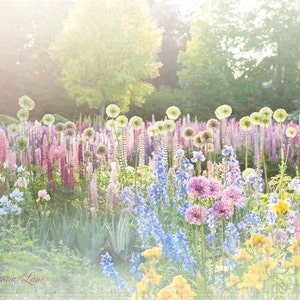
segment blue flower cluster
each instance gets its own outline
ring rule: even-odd
[[[122,291],[125,287],[125,281],[121,278],[120,278],[118,273],[115,269],[113,265],[112,259],[108,252],[107,252],[103,255],[102,255],[99,263],[102,267],[103,273],[105,276],[110,277],[113,279],[114,283],[118,285],[118,289]]]
[[[21,192],[18,188],[14,190],[7,196],[8,195],[3,195],[0,199],[0,216],[6,215],[9,214],[20,214],[22,210],[22,209],[19,205],[20,202],[24,201],[24,199],[23,192]]]

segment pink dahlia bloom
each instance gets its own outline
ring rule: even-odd
[[[212,207],[212,213],[214,218],[220,220],[225,219],[229,219],[234,213],[234,209],[231,203],[227,201],[220,200],[220,201],[215,202],[213,206]]]
[[[217,199],[220,197],[223,189],[223,184],[222,186],[221,182],[214,178],[209,178],[208,180],[207,178],[208,192],[208,197],[216,200]]]
[[[195,204],[193,205],[192,205],[186,210],[185,215],[185,219],[187,223],[191,224],[195,224],[199,225],[205,223],[206,221],[206,209],[199,205]]]
[[[198,198],[203,198],[208,197],[209,190],[208,187],[208,180],[207,178],[203,176],[199,176],[199,177],[191,177],[187,184],[187,192],[189,197]]]
[[[229,186],[223,191],[222,195],[222,199],[221,200],[230,202],[233,205],[238,207],[242,207],[244,202],[244,198],[242,192],[242,190],[237,187],[233,186]]]

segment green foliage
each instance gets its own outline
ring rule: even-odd
[[[161,42],[161,32],[151,17],[146,1],[96,1],[90,1],[77,1],[71,11],[61,34],[57,39],[53,50],[62,63],[63,71],[62,75],[67,91],[79,103],[88,103],[90,108],[98,108],[108,102],[119,104],[123,111],[127,110],[131,102],[142,104],[145,96],[153,91],[152,85],[144,80],[151,78],[158,76],[159,65],[157,57]]]

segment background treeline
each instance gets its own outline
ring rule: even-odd
[[[213,117],[215,108],[224,103],[231,105],[237,119],[267,105],[274,109],[281,107],[296,114],[300,106],[300,2],[287,0],[262,0],[250,7],[245,7],[241,1],[233,0],[202,1],[197,10],[188,17],[183,17],[175,6],[168,1],[120,0],[105,1],[101,0],[18,0],[8,1],[0,0],[0,113],[15,116],[18,109],[17,99],[23,95],[29,95],[37,104],[30,118],[41,118],[44,113],[56,113],[74,120],[81,114],[99,114],[108,103],[117,103],[129,116],[137,114],[148,120],[154,114],[157,120],[164,116],[166,108],[173,104],[180,107],[182,111],[203,120]]]

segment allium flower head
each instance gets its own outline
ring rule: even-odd
[[[181,112],[179,108],[175,106],[172,106],[170,107],[166,110],[167,117],[170,119],[175,120],[180,117]]]
[[[208,193],[208,197],[216,200],[216,199],[220,197],[223,189],[223,186],[220,181],[214,178],[209,178],[207,179]]]
[[[117,127],[116,121],[112,119],[111,119],[107,121],[106,120],[105,126],[107,130],[112,131],[116,129]]]
[[[159,134],[163,134],[167,133],[167,129],[166,129],[164,121],[157,121],[156,123],[155,121],[155,126]]]
[[[260,116],[259,112],[254,112],[250,114],[250,118],[253,125],[259,125],[261,121],[261,114]]]
[[[214,130],[218,128],[219,126],[219,121],[216,119],[212,118],[208,120],[206,124],[207,129],[212,130]]]
[[[35,106],[35,102],[28,96],[24,95],[25,96],[20,97],[18,103],[20,107],[28,111],[29,111],[33,110]]]
[[[147,128],[147,132],[148,136],[153,137],[151,136],[156,136],[158,134],[158,130],[156,126],[154,125],[152,125]]]
[[[191,177],[188,182],[187,185],[187,193],[189,197],[196,198],[203,198],[207,197],[208,193],[208,182],[206,177],[202,176],[197,176],[199,177]]]
[[[251,118],[248,116],[244,116],[246,117],[242,117],[239,122],[241,128],[245,131],[249,131],[251,128],[253,124],[252,125]]]
[[[22,150],[26,149],[28,147],[29,143],[28,139],[24,136],[20,136],[16,138],[16,143],[17,149],[21,151]]]
[[[225,188],[225,189],[222,193],[222,199],[220,200],[227,201],[233,205],[239,207],[243,204],[244,200],[243,194],[241,189],[235,186],[229,186]]]
[[[118,126],[122,128],[126,127],[126,126],[128,123],[128,119],[127,117],[123,115],[120,115],[116,118],[116,122]]]
[[[193,138],[195,134],[195,130],[194,129],[190,127],[185,127],[187,128],[184,128],[182,135],[185,140],[189,140]]]
[[[120,114],[120,110],[119,106],[118,106],[114,104],[111,104],[106,107],[106,112],[107,116],[111,118],[115,118]]]
[[[213,141],[213,135],[211,131],[209,130],[205,130],[201,132],[200,133],[202,143],[209,143]]]
[[[287,128],[285,133],[288,138],[294,138],[296,135],[297,134],[297,130],[293,127],[289,127]]]
[[[174,120],[170,119],[171,120],[165,120],[164,122],[164,126],[167,132],[173,132],[175,128],[176,125],[175,124]]]
[[[260,121],[259,125],[263,127],[269,127],[267,126],[271,125],[272,121],[271,117],[266,116],[262,116],[260,117]]]
[[[130,120],[129,123],[132,128],[136,130],[138,130],[144,127],[144,123],[142,119],[143,118],[141,118],[137,116],[133,116]]]
[[[212,207],[212,213],[214,218],[218,220],[227,219],[231,218],[232,217],[234,213],[234,209],[232,205],[229,202],[220,200],[220,201],[215,202]]]
[[[68,138],[73,138],[75,135],[75,130],[71,128],[69,128],[65,130],[64,133],[65,137]]]
[[[29,111],[22,108],[23,109],[21,109],[17,112],[17,116],[20,121],[24,121],[28,120],[29,115]]]
[[[185,219],[187,223],[192,224],[198,224],[196,225],[204,224],[206,221],[206,209],[202,206],[195,204],[193,204],[186,210],[185,215]]]
[[[281,123],[282,123],[286,120],[287,116],[287,113],[285,109],[278,108],[280,109],[276,109],[273,115],[273,119],[274,118],[276,122]]]
[[[9,124],[8,127],[8,131],[11,136],[16,136],[18,133],[18,125],[16,124]]]
[[[42,119],[42,121],[45,125],[49,126],[53,124],[55,121],[55,117],[51,114],[45,114]]]
[[[214,152],[214,144],[212,143],[207,143],[206,146],[206,151],[209,152]]]
[[[228,105],[225,104],[220,106],[215,110],[215,114],[218,119],[221,120],[228,118],[232,113],[232,108]]]
[[[98,155],[102,156],[106,154],[107,150],[106,146],[103,145],[99,145],[96,150],[96,155]]]
[[[75,131],[76,130],[76,126],[74,122],[69,121],[64,124],[65,130],[69,129],[69,128],[74,130]]]
[[[279,228],[275,228],[273,232],[274,240],[275,243],[280,245],[284,245],[288,241],[288,237],[286,233],[283,229]]]
[[[201,134],[199,133],[195,135],[193,139],[193,142],[194,146],[199,148],[203,146],[201,136]]]
[[[63,123],[59,122],[55,125],[55,128],[56,132],[60,133],[64,131],[65,127],[65,125]]]
[[[259,110],[259,114],[263,117],[272,118],[273,112],[271,108],[267,107],[264,107]]]
[[[87,128],[83,131],[83,133],[84,137],[87,139],[93,140],[95,136],[95,130],[91,127]]]

